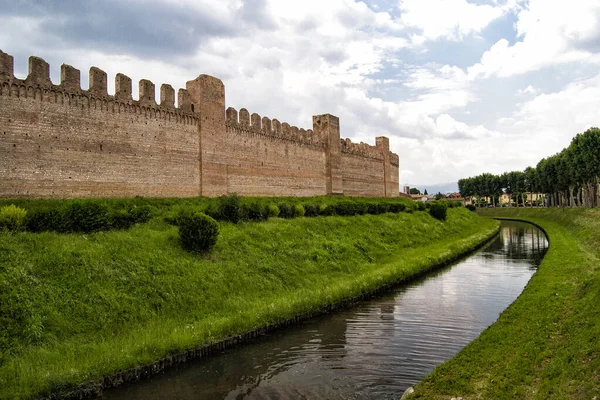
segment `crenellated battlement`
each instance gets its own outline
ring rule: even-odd
[[[179,105],[175,108],[175,92],[171,85],[162,84],[160,91],[160,104],[155,101],[155,84],[145,79],[139,80],[139,100],[132,100],[132,79],[121,73],[115,75],[115,95],[109,95],[107,88],[107,76],[106,72],[96,67],[91,67],[89,71],[89,90],[81,90],[81,74],[79,70],[70,65],[61,64],[60,77],[61,81],[59,85],[54,85],[50,78],[50,65],[40,57],[30,56],[28,65],[29,69],[27,77],[23,80],[14,77],[14,58],[0,50],[0,96],[12,96],[25,99],[29,99],[80,107],[109,112],[127,112],[144,116],[150,118],[159,118],[174,122],[194,125],[198,123],[197,117],[193,114],[189,95],[185,89],[180,89],[178,95]]]
[[[270,138],[294,142],[310,146],[325,147],[325,142],[324,138],[319,136],[311,129],[305,129],[292,126],[286,122],[282,123],[276,119],[271,119],[267,117],[262,117],[256,113],[250,114],[246,108],[242,108],[239,112],[231,106],[226,111],[226,124],[227,128],[235,131],[241,133],[262,135]]]
[[[115,75],[114,95],[108,93],[108,73],[94,66],[89,69],[89,86],[85,91],[81,86],[81,70],[66,64],[60,65],[60,84],[54,84],[50,77],[50,66],[44,59],[32,56],[28,61],[28,73],[25,79],[14,77],[14,58],[0,50],[0,198],[31,197],[71,198],[84,197],[171,197],[218,196],[233,193],[249,196],[398,196],[399,156],[391,152],[388,137],[375,137],[376,146],[341,139],[340,118],[330,114],[313,115],[311,130],[243,109],[226,108],[224,82],[215,77],[201,74],[176,92],[170,84],[161,84],[159,91],[152,81],[142,78],[138,83],[138,99],[133,99],[133,83],[131,78],[121,73]]]
[[[384,155],[383,155],[381,150],[376,146],[372,146],[364,142],[356,143],[353,142],[348,138],[344,139],[340,139],[341,147],[341,152],[359,156],[371,158],[379,160],[383,160]]]

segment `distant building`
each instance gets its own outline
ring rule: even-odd
[[[523,196],[527,204],[532,203],[536,204],[537,203],[544,200],[544,194],[540,193],[524,193]],[[503,193],[500,197],[499,202],[502,205],[514,203],[512,199],[512,195],[511,195],[507,193]]]
[[[412,200],[426,202],[430,201],[435,200],[435,196],[420,194],[412,194],[408,196],[412,199]]]
[[[461,193],[455,192],[451,193],[450,193],[445,196],[445,199],[451,201],[459,201],[463,203],[463,204],[467,204],[466,201],[466,199],[459,194]]]

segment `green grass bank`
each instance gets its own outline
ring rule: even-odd
[[[491,217],[515,219],[532,222],[542,227],[549,235],[550,247],[540,266],[518,299],[502,313],[497,321],[453,358],[440,366],[415,387],[415,392],[409,399],[448,399],[461,396],[465,399],[591,399],[600,398],[600,209],[538,209],[505,208],[480,210],[480,214]]]
[[[219,240],[210,255],[200,256],[188,253],[179,246],[177,228],[168,224],[159,216],[129,229],[88,234],[30,233],[0,232],[0,399],[14,399],[51,394],[130,368],[148,364],[167,355],[213,343],[224,338],[316,310],[323,306],[373,290],[392,281],[406,279],[475,247],[498,231],[498,222],[480,217],[464,208],[448,209],[448,219],[442,223],[424,211],[405,213],[343,217],[335,216],[287,219],[273,218],[263,222],[221,223]]]

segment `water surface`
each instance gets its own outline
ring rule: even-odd
[[[296,326],[268,334],[255,341],[207,358],[176,367],[150,379],[106,391],[101,398],[108,399],[398,399],[405,389],[418,382],[436,366],[454,355],[497,319],[499,315],[521,292],[536,269],[548,246],[546,236],[537,228],[527,223],[504,221],[498,236],[479,251],[461,261],[371,299],[360,302],[348,309],[308,320]]]

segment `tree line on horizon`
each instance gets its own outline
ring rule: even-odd
[[[491,198],[490,203],[495,206],[499,197],[504,193],[510,195],[511,201],[518,205],[527,203],[527,193],[531,201],[533,193],[544,194],[544,205],[550,207],[600,207],[600,129],[594,127],[576,135],[572,140],[569,146],[557,154],[541,159],[535,167],[528,167],[523,171],[516,171],[506,172],[500,175],[485,173],[474,177],[464,178],[458,181],[459,191],[464,198],[477,198],[479,206],[484,198]]]

